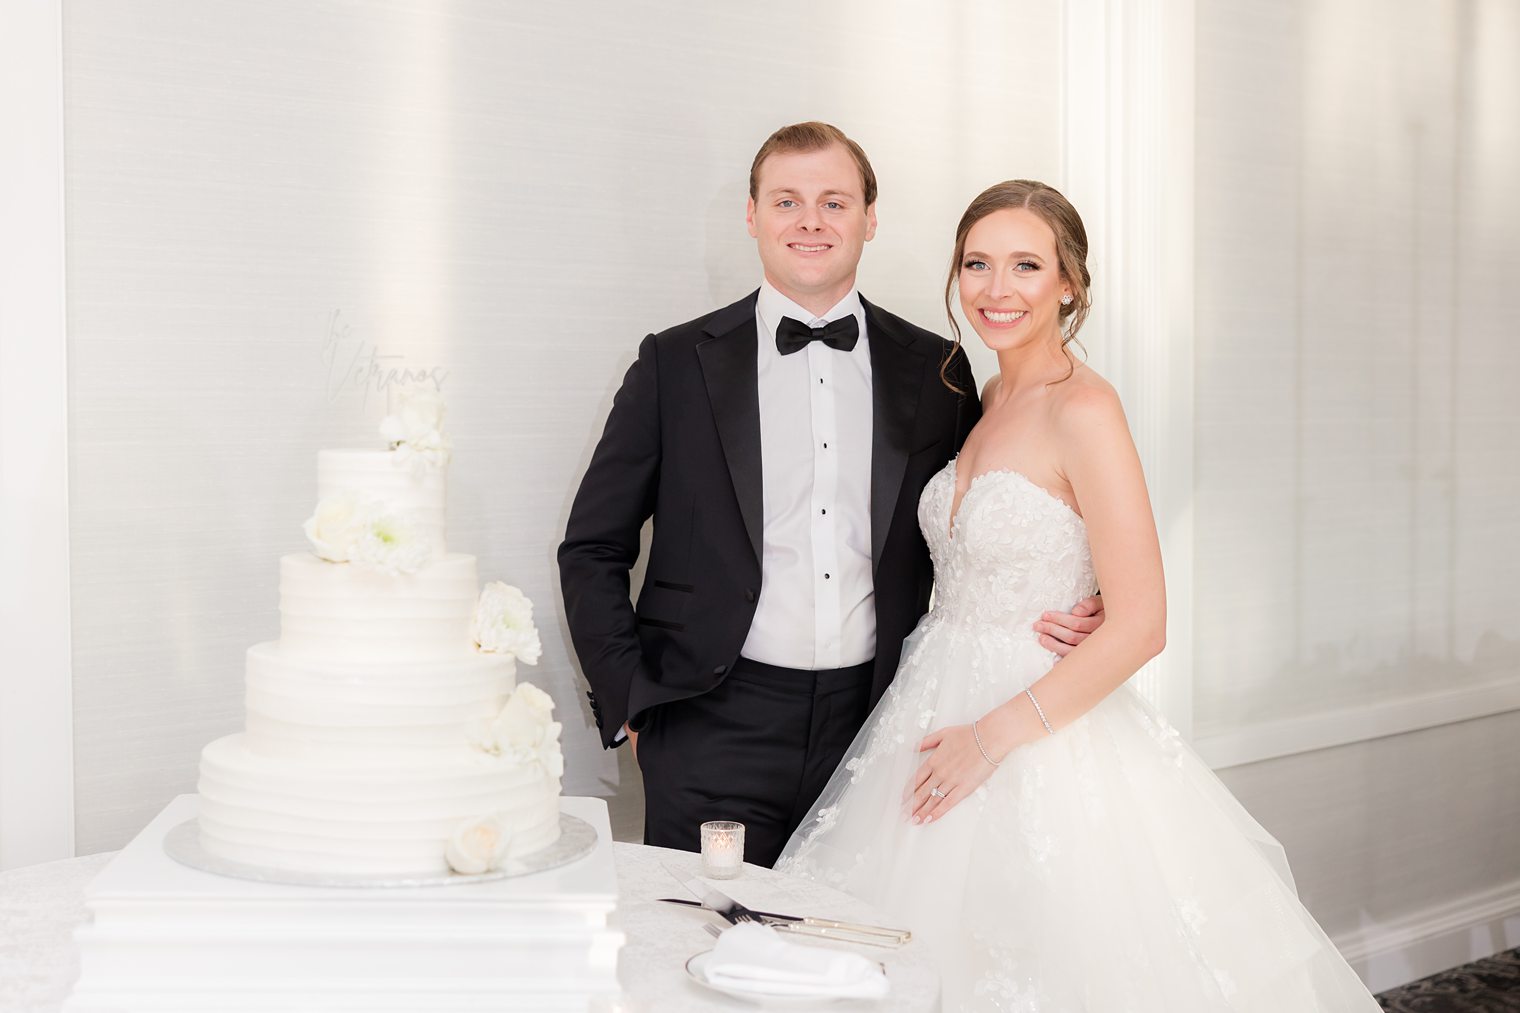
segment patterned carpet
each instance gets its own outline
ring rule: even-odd
[[[1380,994],[1378,998],[1386,1013],[1520,1013],[1520,949],[1512,949],[1489,958],[1449,970]]]

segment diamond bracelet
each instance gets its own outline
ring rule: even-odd
[[[1047,718],[1041,706],[1029,688],[1024,691],[1031,701],[1042,724],[1049,735],[1055,735],[1053,727]]]
[[[973,721],[972,728],[975,741],[978,748],[985,760],[994,766],[1000,765],[1001,761],[995,760],[988,754],[980,738],[977,721]]]

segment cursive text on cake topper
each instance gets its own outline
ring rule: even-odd
[[[329,315],[322,345],[321,358],[326,368],[325,389],[329,402],[335,402],[346,391],[361,391],[365,407],[371,393],[385,394],[388,402],[391,391],[407,387],[432,385],[433,390],[440,390],[449,372],[441,366],[426,368],[403,365],[404,356],[399,354],[381,354],[376,346],[367,340],[354,335],[351,325],[342,318],[342,311],[334,309]]]

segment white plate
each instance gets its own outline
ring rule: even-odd
[[[706,965],[712,954],[711,949],[696,954],[686,962],[685,969],[689,977],[702,986],[733,997],[769,1005],[801,1005],[840,1001],[873,1002],[878,1000],[826,994],[802,994],[791,992],[768,992],[763,990],[742,988],[711,982],[706,975]]]

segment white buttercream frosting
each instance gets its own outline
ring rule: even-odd
[[[470,627],[478,589],[476,557],[451,553],[410,574],[389,574],[359,565],[329,563],[309,554],[292,554],[280,558],[280,644],[294,655],[360,662],[428,661],[458,657],[472,649]]]
[[[370,496],[383,501],[399,513],[403,513],[415,521],[423,538],[429,543],[434,557],[446,554],[446,467],[437,467],[417,470],[391,450],[323,450],[318,453],[318,501],[346,493]]]
[[[471,626],[480,589],[475,557],[445,550],[445,469],[399,466],[389,451],[322,451],[319,455],[319,498],[345,493],[376,498],[414,517],[433,549],[428,562],[412,573],[387,573],[361,564],[327,561],[307,552],[280,558],[280,639],[248,649],[246,731],[214,741],[201,753],[199,825],[204,848],[229,860],[305,872],[402,876],[447,874],[449,844],[466,822],[489,816],[509,831],[508,858],[544,848],[558,838],[559,765],[481,748],[481,731],[498,718],[516,686],[513,657],[476,652]]]
[[[277,757],[363,762],[378,749],[396,756],[460,745],[462,730],[495,718],[516,681],[513,661],[462,651],[452,658],[425,662],[389,663],[313,658],[283,649],[277,642],[250,647],[246,667],[247,746],[250,751]]]
[[[529,853],[554,842],[558,835],[558,781],[546,781],[538,769],[466,748],[443,750],[425,762],[413,756],[400,763],[384,750],[375,750],[366,766],[320,764],[301,759],[274,759],[251,751],[243,734],[218,739],[202,751],[199,822],[203,847],[230,860],[299,871],[402,876],[446,874],[446,844],[463,820],[488,812],[503,813],[514,828],[509,856]]]

